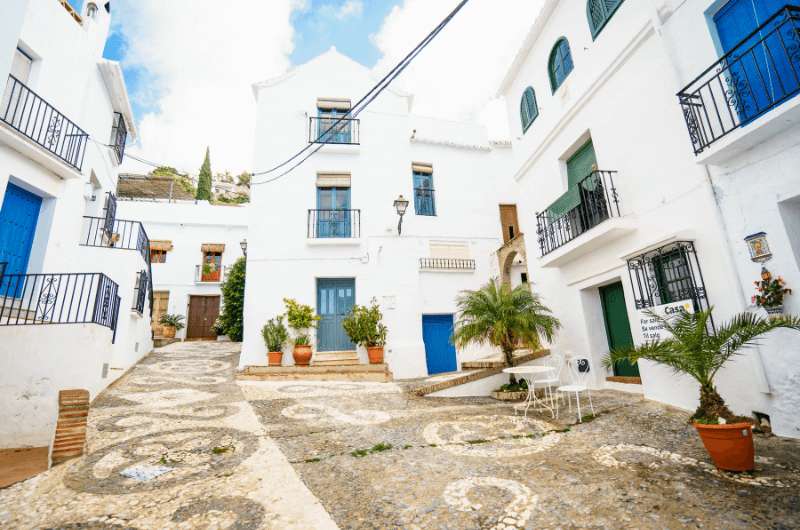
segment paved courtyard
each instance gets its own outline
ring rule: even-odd
[[[151,355],[97,399],[90,414],[89,455],[54,468],[35,478],[0,491],[0,528],[31,528],[437,528],[800,528],[800,443],[777,438],[757,437],[758,470],[752,475],[721,474],[712,467],[685,414],[617,391],[594,393],[598,417],[577,426],[565,413],[559,422],[543,415],[521,419],[510,406],[490,399],[443,399],[411,397],[400,384],[316,382],[234,382],[237,348],[230,344],[175,344]]]

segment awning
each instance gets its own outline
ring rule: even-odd
[[[204,253],[223,253],[225,249],[225,244],[203,244],[201,247],[201,251]]]
[[[431,164],[418,162],[412,162],[412,171],[419,173],[428,174],[433,174],[433,168]]]
[[[321,188],[334,187],[348,188],[351,187],[351,173],[342,173],[328,172],[326,173],[318,173],[316,185]]]
[[[317,105],[318,109],[325,110],[332,110],[349,111],[351,108],[351,103],[350,99],[334,98],[317,98]]]
[[[174,250],[173,249],[173,245],[171,241],[165,240],[150,240],[150,250],[170,251]]]

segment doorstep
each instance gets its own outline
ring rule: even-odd
[[[624,384],[633,384],[640,385],[642,384],[641,377],[635,376],[607,376],[605,381]]]
[[[266,381],[308,380],[327,381],[351,381],[374,382],[389,382],[393,380],[393,376],[386,364],[370,364],[368,365],[326,366],[311,366],[307,367],[289,366],[274,367],[264,366],[247,366],[235,376],[237,380]]]

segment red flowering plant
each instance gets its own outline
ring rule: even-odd
[[[757,292],[751,300],[756,306],[766,308],[772,308],[782,306],[784,301],[784,296],[792,294],[792,290],[787,288],[784,280],[781,276],[775,277],[772,276],[771,272],[764,268],[761,273],[761,279],[754,282]]]

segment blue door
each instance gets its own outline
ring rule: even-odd
[[[453,315],[423,315],[422,319],[423,331],[423,339],[425,347],[427,367],[429,375],[457,370],[456,350],[451,340],[454,326]]]
[[[317,188],[317,237],[322,238],[350,238],[352,231],[351,223],[350,188]]]
[[[8,183],[0,213],[0,262],[7,262],[5,274],[26,274],[32,246],[42,201],[40,197],[29,192],[11,183]],[[19,296],[21,282],[15,281],[13,286],[9,285],[10,279],[5,279],[0,285],[0,296]]]
[[[321,352],[340,351],[355,351],[355,346],[344,331],[341,320],[352,310],[355,299],[355,279],[317,279],[317,312],[320,317],[317,336],[317,351]]]
[[[783,16],[777,17],[759,31],[755,32],[787,4],[800,5],[800,0],[731,0],[715,14],[714,19],[724,54],[732,53],[726,62],[729,68],[723,78],[731,95],[731,103],[742,124],[753,120],[783,100],[800,90],[800,55],[794,53],[800,43],[800,37],[794,28],[794,24]]]

